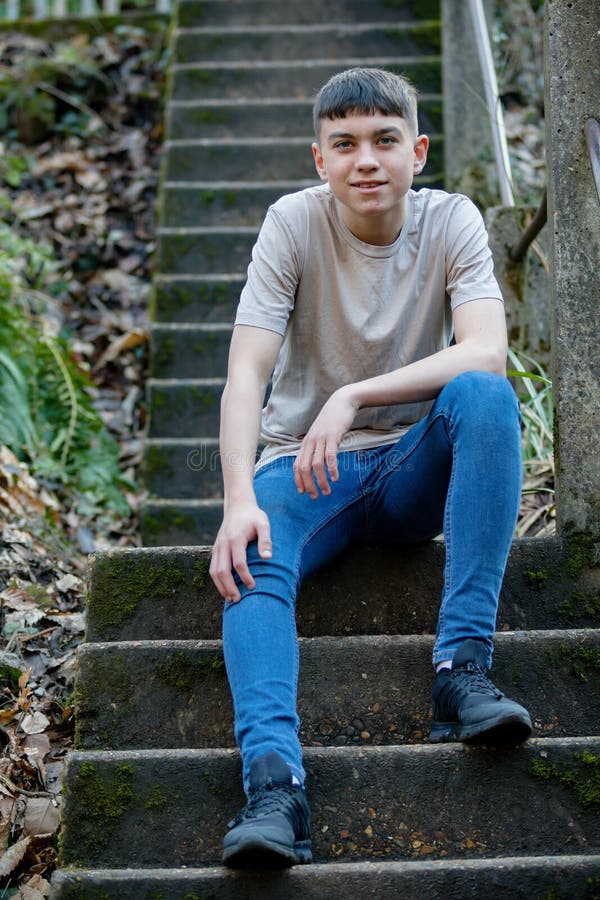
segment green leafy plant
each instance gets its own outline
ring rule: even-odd
[[[19,139],[25,143],[34,143],[43,138],[55,124],[60,125],[66,111],[71,111],[71,121],[75,123],[75,130],[82,131],[81,118],[86,122],[92,120],[98,125],[99,118],[89,104],[107,95],[111,88],[110,79],[96,67],[87,43],[83,38],[57,44],[51,48],[47,45],[41,45],[36,52],[30,52],[22,59],[10,66],[0,65],[0,104],[3,109],[3,119],[0,123],[0,130],[5,130],[12,125],[16,128]],[[73,109],[80,115],[73,117]],[[68,127],[68,121],[62,125]]]
[[[74,494],[78,509],[90,516],[106,508],[127,516],[130,511],[122,489],[135,487],[122,476],[119,466],[119,449],[94,407],[90,394],[92,383],[87,374],[70,355],[66,338],[54,333],[52,310],[55,301],[39,289],[56,269],[49,250],[10,232],[6,224],[0,222],[0,395],[0,441],[28,463],[37,476]]]
[[[552,516],[554,509],[553,401],[552,383],[540,365],[527,354],[510,349],[508,355],[510,363],[514,368],[508,370],[507,374],[514,380],[516,390],[521,402],[522,436],[522,454],[524,474],[523,496],[532,495],[546,495],[550,498],[537,504],[523,517],[517,530],[517,535],[521,536],[528,532],[539,521]]]

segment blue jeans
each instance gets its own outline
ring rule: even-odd
[[[449,660],[465,638],[477,638],[487,645],[490,665],[499,594],[519,508],[521,481],[519,405],[508,379],[486,372],[467,372],[453,379],[440,393],[430,413],[395,443],[371,450],[340,453],[338,482],[332,485],[331,494],[313,499],[297,493],[292,472],[293,457],[278,458],[259,470],[254,480],[258,503],[270,518],[273,553],[269,561],[259,558],[255,542],[248,547],[249,566],[256,583],[252,591],[238,581],[242,598],[237,604],[225,603],[223,634],[225,661],[234,702],[236,739],[242,754],[246,789],[250,761],[272,749],[280,753],[302,783],[304,778],[296,701],[299,656],[295,620],[295,599],[302,580],[351,544],[409,544],[429,539],[444,531],[446,560],[433,663]]]

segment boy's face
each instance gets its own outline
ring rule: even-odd
[[[358,238],[373,244],[388,244],[393,242],[401,230],[405,214],[405,198],[415,175],[421,172],[426,160],[428,140],[425,135],[415,136],[406,120],[400,116],[377,114],[349,114],[345,118],[321,120],[320,141],[312,145],[316,168],[321,180],[327,181],[340,206],[344,222]]]

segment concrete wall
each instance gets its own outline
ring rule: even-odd
[[[552,327],[553,371],[555,406],[555,446],[557,481],[557,524],[560,530],[590,535],[594,563],[600,563],[600,207],[592,175],[587,147],[582,130],[586,117],[600,118],[600,3],[596,0],[546,0],[545,57],[545,90],[549,201],[553,312]]]

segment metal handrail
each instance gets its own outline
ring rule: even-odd
[[[584,133],[590,157],[591,166],[599,201],[600,203],[600,125],[596,119],[592,118],[587,118],[584,124]]]
[[[499,180],[500,193],[503,205],[508,206],[514,206],[515,202],[512,187],[512,176],[501,104],[486,20],[482,0],[469,0],[470,11],[475,35],[475,39],[481,68],[492,133],[492,139]]]

